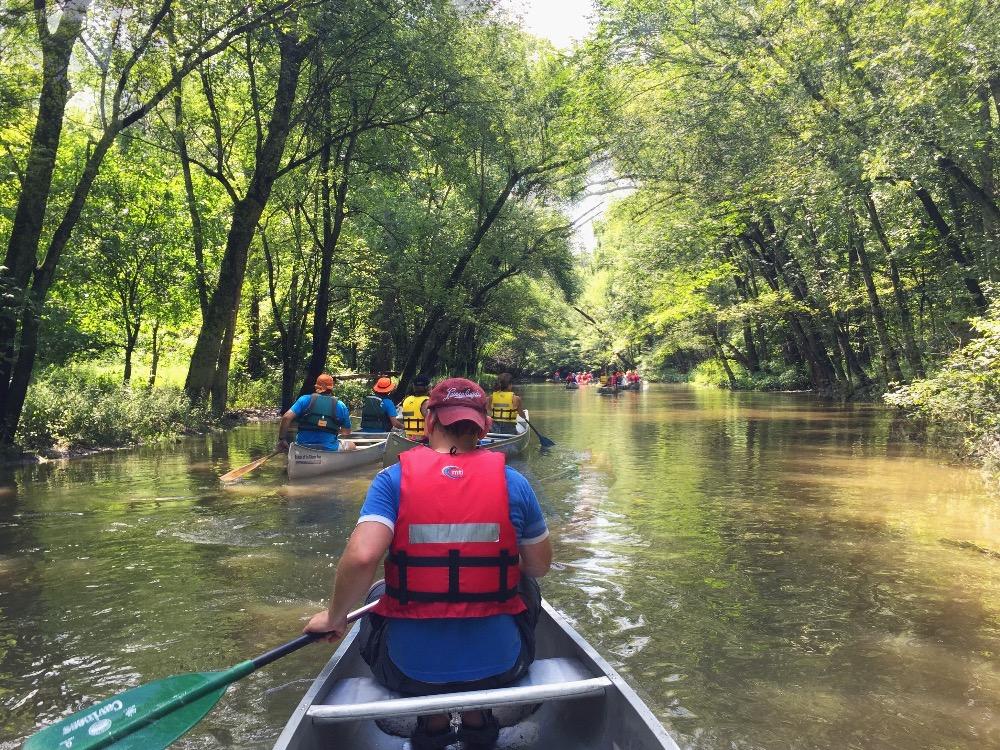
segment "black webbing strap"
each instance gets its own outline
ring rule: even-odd
[[[506,584],[509,570],[519,564],[519,554],[503,550],[496,556],[462,557],[458,549],[450,549],[447,556],[409,556],[405,550],[389,553],[386,560],[395,564],[398,571],[398,588],[387,583],[386,594],[404,604],[411,602],[438,603],[506,602],[518,594],[517,587],[508,588]],[[414,591],[408,588],[408,569],[413,568],[432,568],[443,567],[448,569],[448,589],[447,593]],[[460,570],[464,567],[471,568],[496,567],[499,573],[497,590],[479,593],[461,592],[459,585]]]

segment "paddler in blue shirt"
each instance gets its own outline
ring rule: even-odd
[[[330,607],[312,617],[303,631],[329,633],[328,642],[340,640],[348,629],[347,615],[358,600],[380,601],[373,613],[362,618],[358,637],[359,651],[377,679],[389,689],[408,695],[497,688],[523,677],[535,654],[535,631],[542,599],[536,579],[548,573],[552,558],[551,540],[537,498],[523,475],[505,465],[503,454],[475,448],[491,427],[485,392],[473,381],[453,377],[438,384],[430,394],[425,428],[429,443],[400,454],[400,462],[379,472],[370,487],[357,524],[338,565]],[[491,710],[461,712],[460,723],[453,727],[449,713],[419,717],[410,741],[414,750],[437,750],[460,740],[469,748],[493,748],[501,728]],[[460,591],[449,591],[449,565],[406,565],[416,558],[448,558],[457,554],[462,574]],[[371,586],[384,558],[385,581]],[[477,566],[462,566],[464,557],[477,557]],[[496,566],[482,566],[482,558],[496,560]]]
[[[321,374],[317,379],[315,385],[315,393],[301,396],[283,415],[279,426],[277,449],[283,451],[288,450],[287,434],[292,421],[298,421],[296,441],[300,445],[332,451],[343,450],[356,450],[356,445],[351,441],[341,440],[339,436],[351,434],[351,422],[348,407],[333,395],[334,379],[330,374]]]

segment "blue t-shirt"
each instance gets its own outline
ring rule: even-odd
[[[381,409],[387,417],[397,417],[397,407],[390,397],[382,397]],[[385,432],[387,428],[381,427],[375,428],[361,428],[359,432]],[[379,394],[372,394],[377,396]],[[391,422],[389,429],[391,429]]]
[[[388,624],[387,640],[389,654],[393,662],[409,677],[430,683],[458,682],[480,679],[503,673],[512,667],[520,651],[521,640],[512,615],[495,615],[481,618],[439,618],[425,619],[391,618]],[[513,468],[505,467],[510,509],[510,519],[516,531],[519,545],[541,542],[549,533],[537,498],[527,480]],[[370,486],[358,522],[375,521],[394,529],[400,501],[401,465],[395,464],[378,473]]]
[[[336,434],[323,431],[300,429],[297,433],[295,440],[298,444],[334,451],[339,449],[339,440]],[[343,427],[350,429],[351,423],[349,411],[346,405],[338,399],[336,403],[335,412],[336,418],[341,421]],[[300,418],[307,410],[312,399],[312,394],[302,396],[289,408]]]

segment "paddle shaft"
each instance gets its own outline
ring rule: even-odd
[[[325,636],[325,633],[307,633],[252,660],[255,670],[274,662]],[[377,600],[349,613],[347,617],[348,623],[352,623],[372,610],[378,604]]]
[[[323,637],[325,633],[307,633],[262,655],[221,672],[177,675],[159,680],[142,687],[131,689],[74,714],[38,732],[25,742],[25,750],[60,750],[78,745],[83,750],[98,750],[122,743],[121,747],[165,748],[202,719],[222,696],[229,685]],[[144,744],[135,745],[136,734],[149,733],[153,725],[162,720],[167,724],[162,738],[143,737]],[[350,624],[377,606],[376,600],[350,613],[347,618]],[[169,719],[176,716],[171,727]]]

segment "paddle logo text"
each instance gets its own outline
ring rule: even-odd
[[[442,472],[443,476],[452,479],[461,479],[464,475],[464,470],[458,466],[451,465],[443,467]]]
[[[101,734],[109,729],[112,723],[109,719],[104,718],[107,714],[123,710],[124,706],[121,700],[115,700],[98,707],[93,711],[71,723],[63,728],[63,735],[70,734],[87,725],[96,722],[87,730],[92,737]]]

